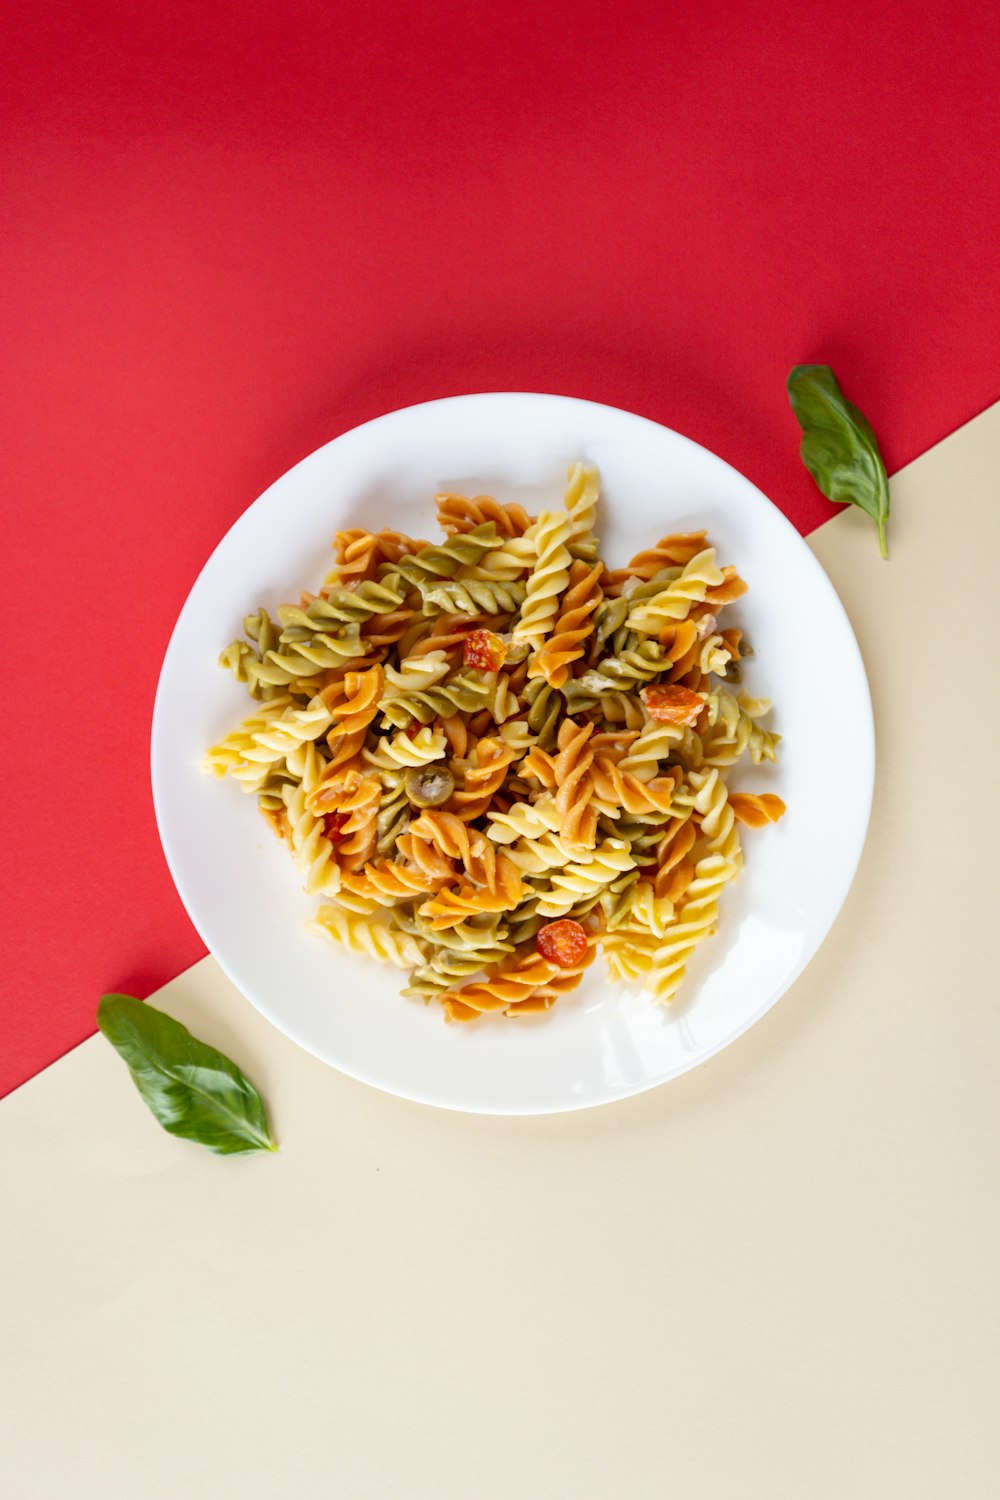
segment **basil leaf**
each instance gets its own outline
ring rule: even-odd
[[[882,558],[888,558],[886,530],[890,507],[888,477],[873,430],[863,414],[845,398],[830,367],[823,365],[800,365],[793,368],[786,381],[790,403],[803,432],[800,457],[825,496],[834,502],[857,505],[876,522]]]
[[[271,1139],[263,1103],[255,1087],[228,1057],[194,1037],[179,1021],[129,995],[109,994],[101,998],[97,1014],[98,1027],[127,1063],[140,1095],[163,1128],[174,1135],[203,1144],[216,1153],[226,1155],[278,1149]]]

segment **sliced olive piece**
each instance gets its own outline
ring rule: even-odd
[[[404,789],[411,804],[423,808],[436,807],[445,803],[451,796],[455,788],[454,777],[446,767],[427,766],[408,769],[404,779]]]

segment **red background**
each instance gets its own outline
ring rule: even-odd
[[[5,834],[0,1092],[29,1076],[91,1031],[97,995],[109,987],[146,994],[201,955],[159,853],[147,782],[148,725],[157,672],[173,620],[204,558],[245,505],[315,445],[388,408],[466,390],[517,388],[573,393],[633,409],[687,432],[744,470],[806,531],[829,513],[801,467],[782,381],[794,361],[827,360],[874,423],[893,470],[1000,396],[996,176],[996,9],[961,3],[640,3],[636,0],[314,4],[174,0],[158,7],[78,0],[4,7],[6,95],[0,124],[5,222],[0,267],[8,707],[2,715]]]

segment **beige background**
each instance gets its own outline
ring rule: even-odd
[[[1000,1493],[997,1172],[1000,1136],[996,743],[997,561],[1000,556],[1000,404],[893,480],[892,563],[882,564],[869,522],[842,514],[812,538],[858,629],[876,701],[880,769],[871,835],[858,878],[835,930],[803,979],[753,1031],[706,1066],[646,1096],[581,1116],[518,1120],[455,1116],[394,1100],[335,1074],[272,1031],[206,960],[161,992],[157,1002],[234,1055],[263,1087],[283,1149],[278,1157],[223,1161],[159,1132],[109,1047],[94,1039],[0,1104],[0,1489],[7,1500],[203,1500],[326,1495],[434,1500],[616,1497],[696,1500],[995,1499]]]

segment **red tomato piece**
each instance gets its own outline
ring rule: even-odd
[[[464,666],[490,671],[497,671],[505,660],[508,652],[507,644],[494,632],[484,629],[478,629],[470,632],[465,638],[463,652]]]
[[[331,843],[336,844],[344,838],[343,829],[348,819],[348,814],[341,812],[334,812],[327,815],[324,820],[324,831],[327,838]]]
[[[537,949],[544,958],[560,967],[570,968],[579,964],[586,955],[588,944],[586,931],[581,924],[571,919],[563,919],[545,925],[539,930],[536,940]]]
[[[704,707],[704,699],[689,689],[677,684],[657,685],[645,687],[640,695],[652,719],[660,721],[689,726],[693,726]]]

